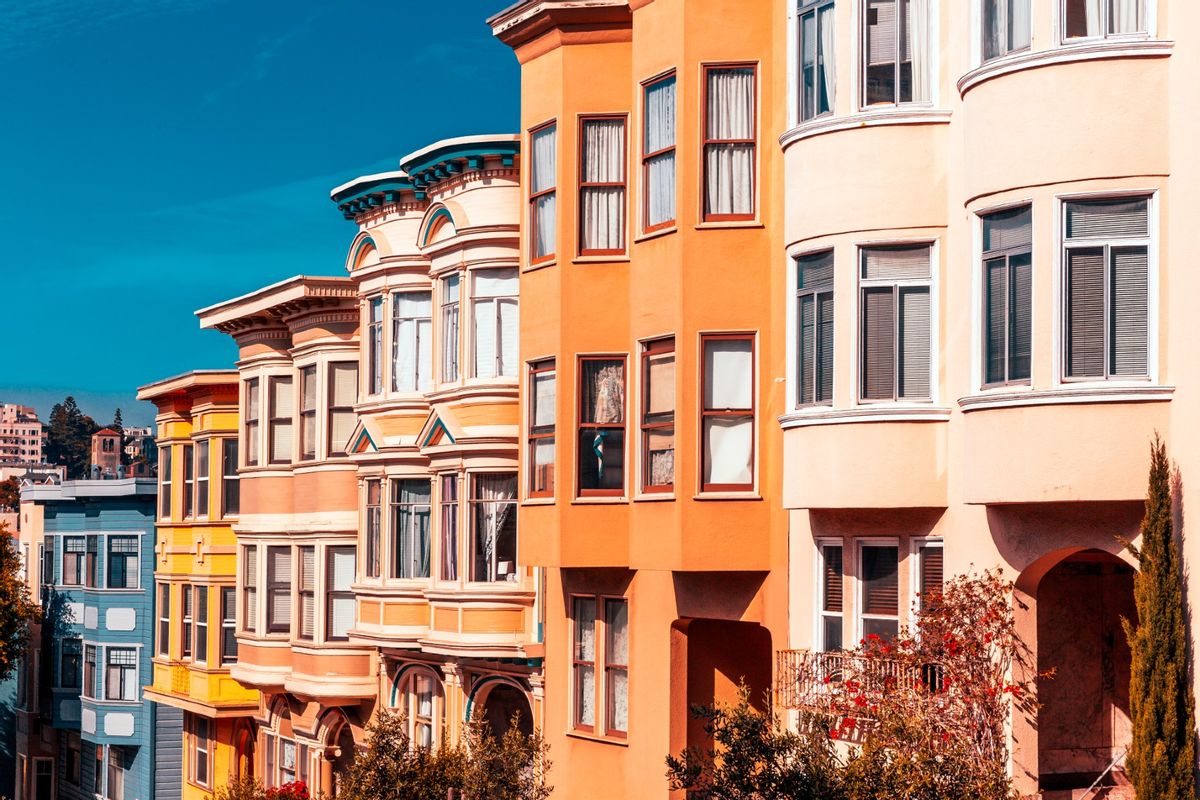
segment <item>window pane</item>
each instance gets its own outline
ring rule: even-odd
[[[839,613],[843,611],[843,551],[841,546],[824,546],[822,550],[823,611]]]
[[[554,371],[534,374],[532,379],[533,385],[533,403],[532,426],[537,427],[553,427],[555,423],[556,403],[556,375]]]
[[[753,419],[740,417],[709,417],[704,420],[704,484],[746,485],[752,483]]]
[[[646,153],[652,153],[676,145],[675,115],[676,103],[676,78],[672,76],[647,86],[645,92],[646,123],[644,148]]]
[[[1112,304],[1110,342],[1111,373],[1117,375],[1142,376],[1148,374],[1147,353],[1148,327],[1148,282],[1147,250],[1143,247],[1129,248],[1113,248],[1111,252],[1111,300]]]
[[[930,248],[927,244],[914,247],[895,247],[863,249],[863,269],[862,278],[870,280],[904,280],[925,279],[930,277]]]
[[[1144,198],[1126,200],[1110,200],[1067,203],[1067,238],[1143,237],[1148,235],[1148,201]]]
[[[863,290],[862,374],[863,386],[862,392],[864,399],[893,399],[895,391],[895,331],[893,289],[889,288],[867,288]]]
[[[1011,328],[1009,346],[1009,380],[1029,380],[1031,373],[1032,305],[1032,261],[1031,254],[1013,255],[1009,260],[1011,277],[1010,320]]]
[[[479,475],[474,477],[472,503],[474,510],[472,581],[515,581],[519,578],[516,570],[517,522],[515,502],[516,476],[509,474]]]
[[[901,316],[900,337],[900,355],[899,396],[903,399],[928,399],[930,394],[931,325],[929,289],[908,287],[900,289],[900,312]]]
[[[581,407],[581,421],[585,423],[604,424],[622,424],[624,420],[624,362],[620,360],[597,360],[582,361],[580,365],[582,402]]]
[[[535,439],[532,443],[532,479],[531,490],[535,493],[548,493],[553,491],[554,479],[555,441],[553,437]]]
[[[573,603],[574,637],[574,661],[595,661],[595,635],[596,601],[591,598],[580,598],[576,597]]]
[[[1140,32],[1146,29],[1144,21],[1144,0],[1109,0],[1109,8],[1110,32],[1116,34],[1124,34]]]
[[[624,488],[624,429],[594,429],[590,428],[579,431],[578,447],[580,488],[586,490],[619,490]]]
[[[674,472],[674,427],[654,428],[646,433],[646,476],[645,481],[647,486],[668,486],[673,484]]]
[[[707,100],[706,139],[712,143],[705,146],[705,211],[707,215],[733,215],[748,216],[754,213],[755,131],[755,70],[751,68],[726,68],[707,70]]]
[[[863,610],[865,614],[897,616],[899,612],[898,579],[898,548],[894,546],[863,546],[861,553],[862,557],[863,595]]]
[[[983,250],[988,251],[1027,247],[1031,245],[1032,237],[1032,206],[1022,207],[988,215],[983,218]]]
[[[1007,380],[1007,348],[1009,314],[1008,305],[1009,292],[1007,259],[1001,258],[985,262],[985,274],[987,283],[985,300],[986,304],[986,383],[1001,383]]]
[[[841,650],[843,645],[842,638],[842,631],[843,621],[841,616],[831,617],[827,616],[823,618],[823,647],[824,651],[832,651]]]
[[[1071,377],[1104,377],[1104,248],[1070,249],[1067,254],[1067,286],[1068,298],[1067,321],[1067,375]]]
[[[709,339],[704,342],[704,375],[704,406],[705,410],[749,409],[753,407],[753,341],[747,338],[735,339]]]
[[[606,663],[614,665],[625,665],[629,664],[628,651],[628,603],[624,601],[606,600],[604,604],[606,620]]]
[[[538,193],[553,188],[555,184],[556,144],[556,127],[552,125],[541,129],[531,134],[531,192]]]

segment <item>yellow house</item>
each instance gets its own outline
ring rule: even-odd
[[[253,774],[252,760],[237,759],[239,741],[254,741],[252,716],[259,707],[259,693],[230,678],[229,666],[237,660],[236,626],[236,540],[231,525],[239,514],[238,449],[238,388],[236,371],[194,371],[141,387],[137,399],[151,401],[158,407],[159,487],[155,575],[156,629],[152,684],[145,689],[146,699],[183,709],[183,798],[209,798],[233,777]]]

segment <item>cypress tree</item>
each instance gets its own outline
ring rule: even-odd
[[[1188,642],[1184,619],[1181,559],[1172,524],[1171,474],[1165,446],[1157,434],[1151,449],[1152,456],[1140,547],[1128,546],[1140,564],[1134,579],[1134,593],[1138,617],[1136,624],[1123,620],[1132,653],[1130,692],[1132,739],[1126,761],[1127,769],[1138,797],[1159,800],[1195,800],[1194,762],[1195,703],[1188,671]]]

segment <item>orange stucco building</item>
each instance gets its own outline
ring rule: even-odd
[[[553,750],[555,791],[571,799],[667,796],[664,756],[702,740],[687,705],[730,697],[742,679],[761,703],[771,685],[773,653],[787,642],[787,538],[782,496],[782,443],[776,418],[784,411],[784,277],[780,259],[783,160],[774,138],[786,119],[782,52],[787,18],[772,4],[713,0],[567,3],[530,1],[514,5],[489,20],[495,35],[513,48],[521,65],[525,161],[521,249],[521,293],[527,312],[521,316],[521,406],[526,432],[518,514],[522,560],[546,570],[545,735]]]

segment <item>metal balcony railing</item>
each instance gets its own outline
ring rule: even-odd
[[[931,693],[942,692],[944,680],[942,669],[937,665],[912,665],[899,660],[844,651],[816,652],[805,650],[785,650],[777,652],[776,689],[777,704],[780,708],[818,713],[843,713],[848,697],[857,695],[867,697],[878,696],[886,692],[916,689]],[[871,715],[871,706],[851,704],[855,716],[868,719]]]

